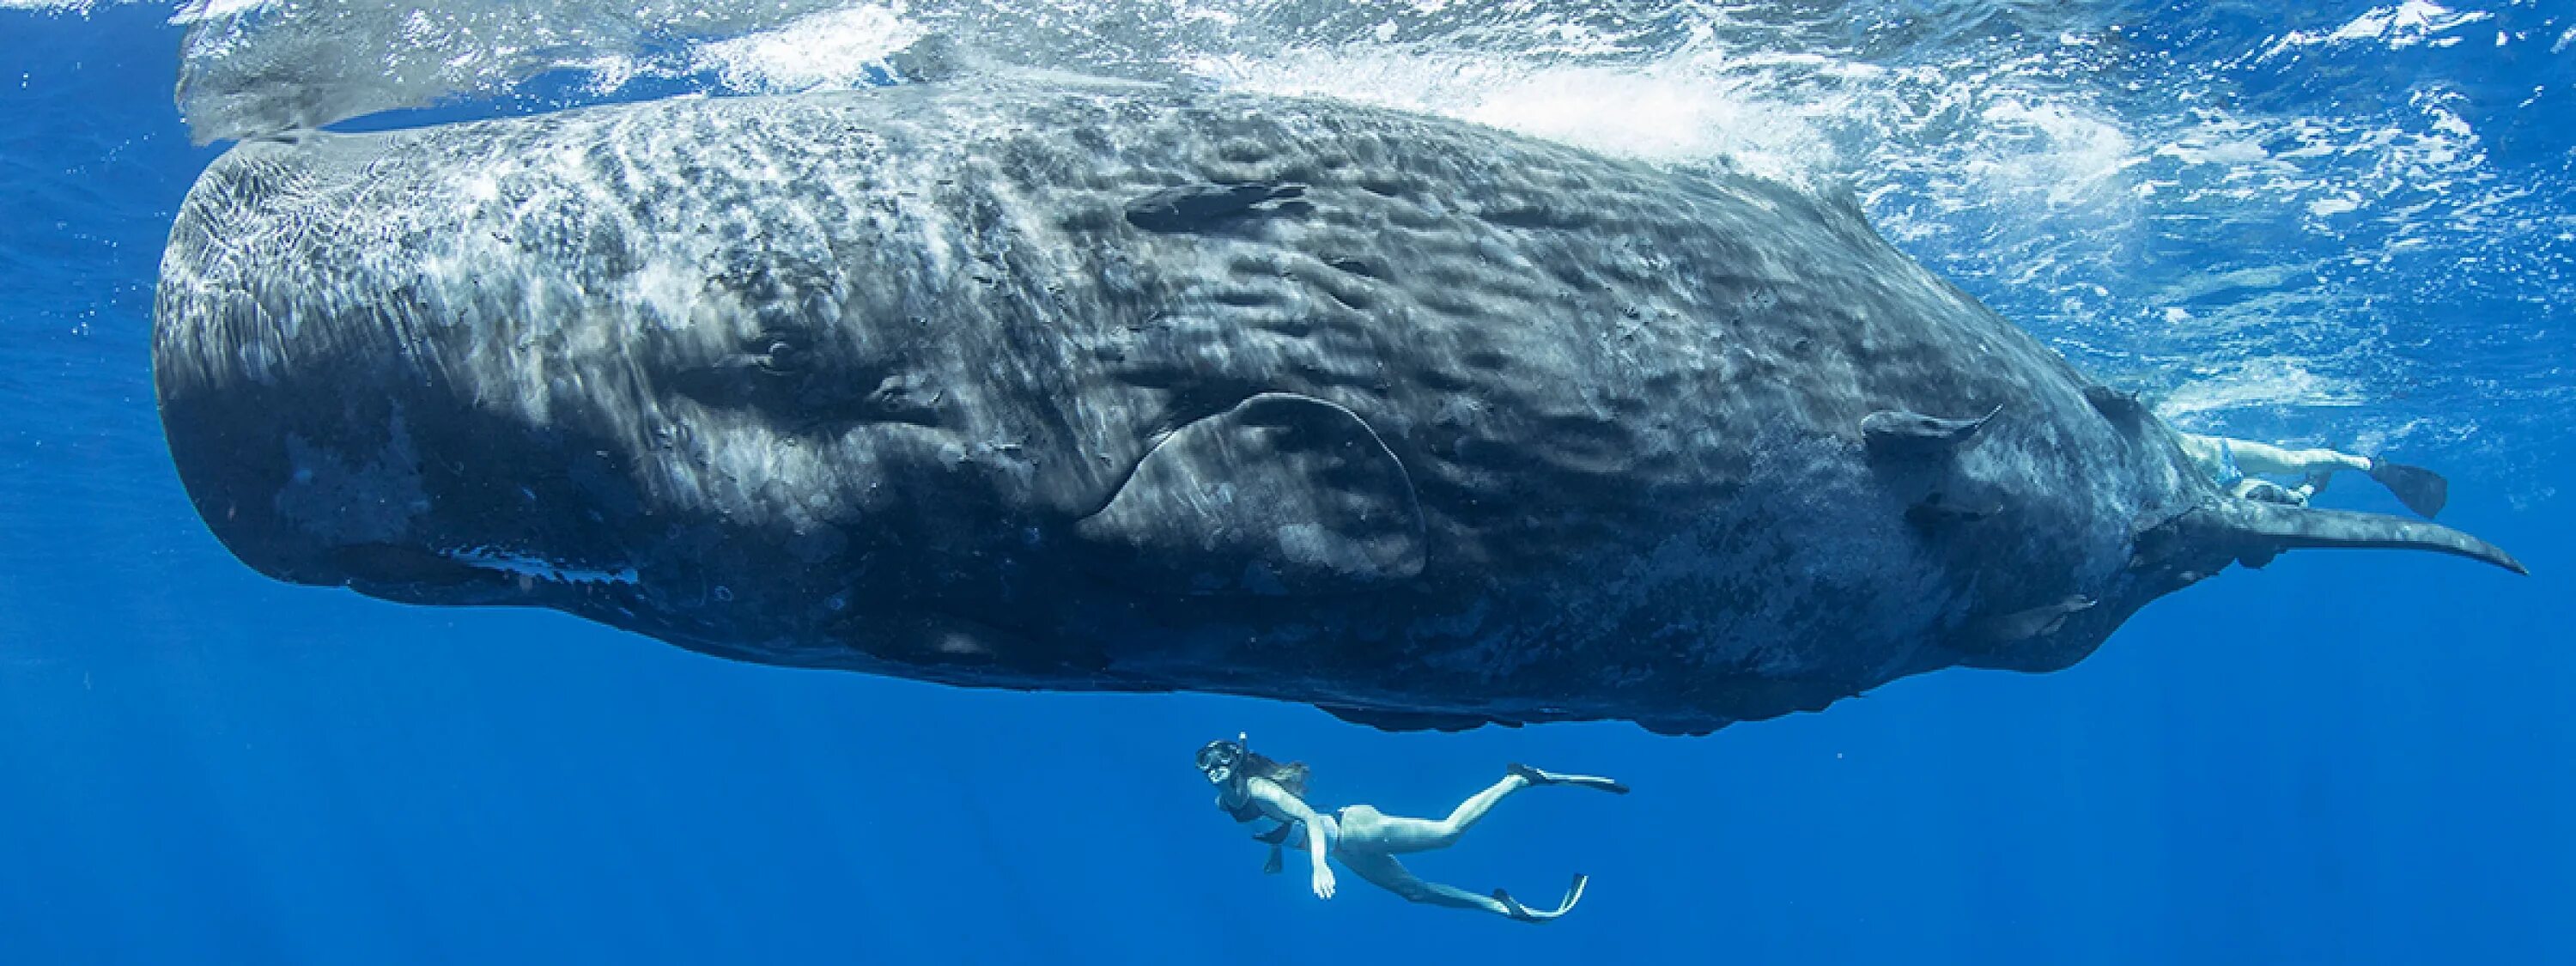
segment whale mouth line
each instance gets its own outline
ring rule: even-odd
[[[606,568],[577,566],[538,555],[486,545],[438,550],[437,556],[471,567],[496,573],[526,577],[564,584],[639,586],[640,575],[632,565],[618,565]]]
[[[458,595],[477,598],[504,591],[513,583],[505,575],[412,546],[383,542],[342,544],[328,549],[311,561],[289,565],[280,577],[300,583],[347,587],[369,595],[414,602],[439,602]]]

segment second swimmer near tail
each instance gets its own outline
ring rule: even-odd
[[[1402,854],[1444,848],[1454,843],[1501,799],[1526,787],[1564,785],[1624,794],[1631,789],[1610,778],[1550,772],[1516,763],[1508,766],[1506,777],[1462,802],[1445,818],[1436,820],[1387,815],[1366,804],[1349,805],[1327,816],[1304,802],[1310,770],[1302,763],[1283,764],[1246,748],[1240,735],[1235,741],[1212,741],[1200,749],[1196,764],[1218,792],[1217,805],[1241,823],[1269,818],[1280,824],[1254,837],[1272,847],[1265,872],[1283,869],[1282,848],[1297,848],[1310,854],[1313,890],[1320,898],[1331,898],[1337,886],[1328,859],[1337,859],[1353,874],[1410,901],[1490,912],[1523,922],[1545,922],[1567,913],[1580,899],[1589,879],[1577,873],[1560,903],[1552,909],[1530,909],[1501,888],[1482,894],[1418,878],[1395,858]]]
[[[2274,503],[2305,505],[2339,471],[2359,471],[2379,483],[2409,509],[2427,518],[2435,518],[2447,502],[2448,481],[2436,472],[2421,467],[2324,448],[2295,449],[2249,440],[2176,431],[2177,439],[2185,454],[2232,496]],[[2285,485],[2260,478],[2264,474],[2305,476],[2301,483]]]

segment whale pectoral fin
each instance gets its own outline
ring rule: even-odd
[[[1339,405],[1299,394],[1265,393],[1248,399],[1226,412],[1183,425],[1148,453],[1104,508],[1078,522],[1076,532],[1101,550],[1103,575],[1144,589],[1195,595],[1310,595],[1372,590],[1416,576],[1424,565],[1423,522],[1412,485],[1401,463],[1359,416]]]
[[[2084,387],[2082,394],[2087,403],[2105,418],[2124,425],[2145,423],[2152,415],[2151,410],[2137,393],[2120,391],[2104,385],[2092,384]]]
[[[1860,427],[1864,442],[1873,455],[1893,457],[1911,457],[1928,456],[1950,452],[1972,441],[1980,429],[2001,410],[1999,406],[1983,416],[1967,419],[1945,419],[1902,410],[1883,410],[1872,412],[1861,420]]]
[[[1388,731],[1412,731],[1431,730],[1450,732],[1471,730],[1490,723],[1513,724],[1509,722],[1496,722],[1484,717],[1443,713],[1393,711],[1338,705],[1317,704],[1317,708],[1340,720]]]

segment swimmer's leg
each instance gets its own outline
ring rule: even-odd
[[[1535,785],[1567,784],[1624,794],[1628,787],[1607,778],[1550,773],[1514,763],[1505,778],[1461,803],[1444,819],[1434,820],[1382,815],[1343,830],[1346,837],[1359,835],[1373,847],[1391,854],[1403,854],[1449,847],[1501,800],[1517,790]]]
[[[2294,450],[2254,441],[2232,439],[2228,441],[2236,464],[2242,472],[2251,475],[2269,474],[2292,475],[2348,470],[2368,472],[2374,463],[2367,458],[2324,448],[2299,449]]]
[[[1352,873],[1411,902],[1454,908],[1477,910],[1527,921],[1539,920],[1514,914],[1515,906],[1497,892],[1495,896],[1482,895],[1454,887],[1422,880],[1390,855],[1379,853],[1358,853],[1345,850],[1335,854]]]
[[[1527,777],[1514,773],[1462,802],[1448,817],[1439,820],[1377,815],[1373,821],[1346,823],[1343,833],[1346,842],[1356,839],[1370,848],[1390,854],[1402,854],[1445,848],[1453,844],[1503,798],[1533,783]]]

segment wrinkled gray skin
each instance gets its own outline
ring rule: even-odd
[[[1901,676],[1954,665],[2046,671],[2080,660],[2139,606],[2239,560],[2257,565],[2288,546],[2412,545],[2518,566],[2494,547],[2429,523],[2241,503],[2190,471],[2168,428],[1882,241],[1854,208],[1754,177],[1659,170],[1470,125],[1342,104],[1025,76],[774,99],[668,101],[382,134],[302,136],[241,144],[206,171],[179,214],[163,269],[155,360],[168,441],[197,508],[231,550],[265,574],[415,603],[544,605],[728,658],[1014,688],[1215,691],[1311,702],[1351,719],[1397,729],[1616,717],[1677,733],[1814,708]]]

